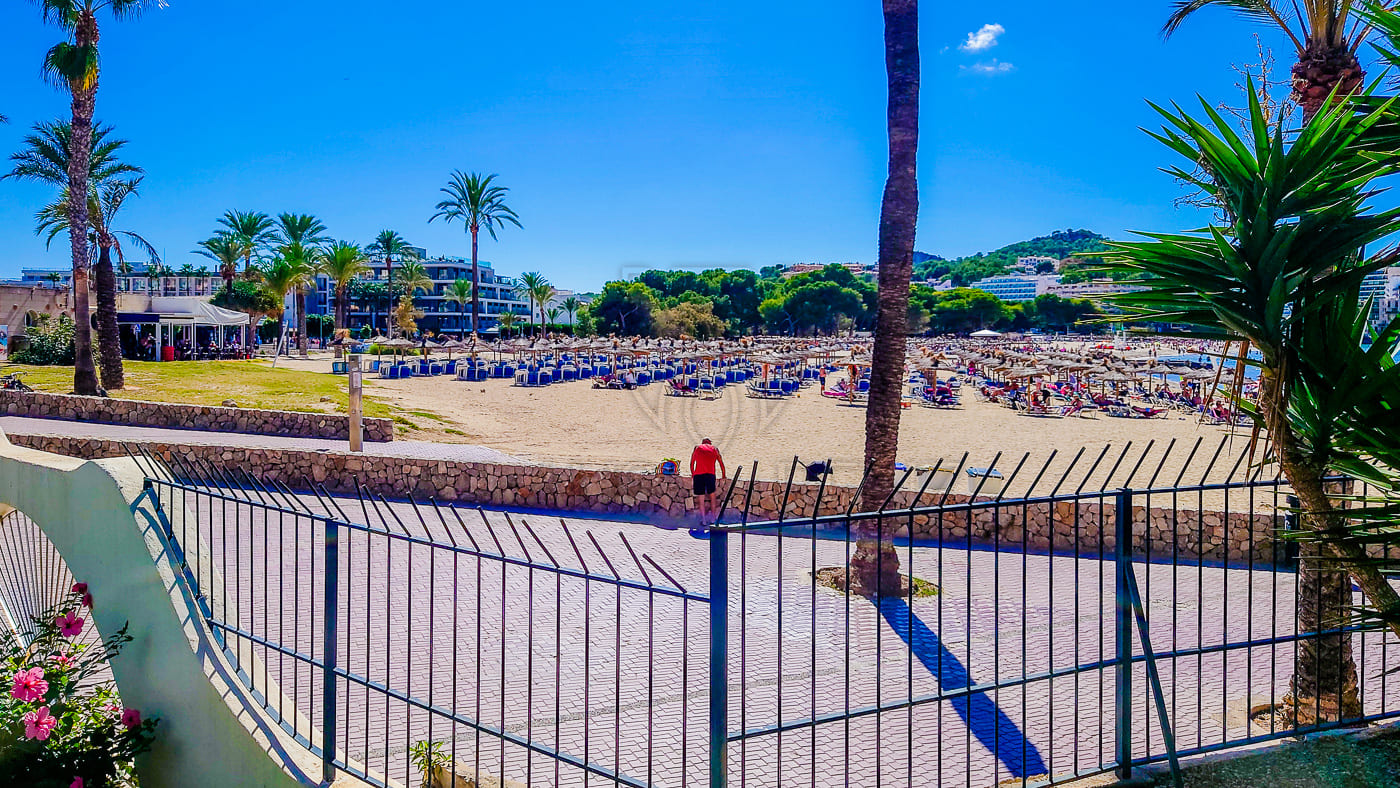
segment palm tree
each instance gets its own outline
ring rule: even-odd
[[[506,337],[518,322],[518,315],[509,311],[499,314],[497,320],[502,338]]]
[[[539,311],[541,324],[545,324],[546,313],[545,308],[554,297],[555,290],[548,282],[544,282],[532,295],[532,296]]]
[[[1361,279],[1395,260],[1390,249],[1367,256],[1357,253],[1400,230],[1398,212],[1369,213],[1367,205],[1376,179],[1390,173],[1389,157],[1375,156],[1368,136],[1389,121],[1357,113],[1352,101],[1322,109],[1294,133],[1269,124],[1250,85],[1250,128],[1243,138],[1207,104],[1208,123],[1201,123],[1179,111],[1159,110],[1168,123],[1158,138],[1203,174],[1189,175],[1180,166],[1170,171],[1205,191],[1224,211],[1224,225],[1190,233],[1148,235],[1146,241],[1112,244],[1108,259],[1140,277],[1141,291],[1111,297],[1114,303],[1148,320],[1191,324],[1226,341],[1247,342],[1260,352],[1259,402],[1248,409],[1267,432],[1273,457],[1301,504],[1304,530],[1324,537],[1344,529],[1347,516],[1329,494],[1325,479],[1340,463],[1335,438],[1343,433],[1346,414],[1363,406],[1351,400],[1365,395],[1365,386],[1341,384],[1348,368],[1364,363],[1348,340],[1366,320],[1357,307]],[[1335,562],[1345,565],[1374,607],[1400,612],[1400,598],[1359,545],[1304,541],[1298,573],[1298,631],[1332,633],[1299,640],[1291,697],[1295,717],[1352,718],[1361,712],[1350,635],[1347,631],[1352,586]],[[1308,376],[1320,364],[1340,365],[1321,376]],[[1365,454],[1377,458],[1387,447],[1382,443]]]
[[[314,269],[304,249],[293,249],[294,254],[290,257],[280,253],[259,269],[258,275],[267,291],[276,298],[276,307],[273,313],[280,324],[285,314],[285,304],[288,294],[301,290],[314,276]]]
[[[871,359],[871,378],[865,425],[866,482],[860,492],[862,510],[870,511],[882,507],[893,493],[900,417],[910,284],[918,205],[916,166],[920,74],[918,39],[918,0],[883,0],[888,94],[888,176],[883,196],[879,232],[878,307]],[[897,594],[900,587],[899,562],[882,517],[858,523],[858,544],[850,562],[849,589],[865,594]]]
[[[560,305],[569,318],[569,324],[573,327],[575,320],[575,315],[582,306],[582,304],[578,298],[574,296],[569,296],[562,301]]]
[[[1364,84],[1365,74],[1355,53],[1370,33],[1370,28],[1351,19],[1362,4],[1352,0],[1215,0],[1176,0],[1175,9],[1164,26],[1163,35],[1170,37],[1191,15],[1208,6],[1223,6],[1282,30],[1295,48],[1297,59],[1292,68],[1292,99],[1303,108],[1304,119],[1310,119],[1322,108],[1334,91],[1342,96],[1354,94]]]
[[[401,285],[407,295],[414,296],[419,290],[432,294],[434,284],[425,267],[422,263],[415,260],[408,260],[401,265],[400,276]]]
[[[320,271],[328,277],[333,284],[335,301],[335,323],[337,327],[347,328],[349,307],[349,287],[351,282],[369,270],[368,259],[358,245],[345,241],[334,241],[325,248],[321,258]],[[341,352],[337,346],[337,355]]]
[[[396,257],[402,262],[416,260],[418,256],[415,250],[399,233],[393,230],[386,229],[381,231],[373,243],[366,249],[370,254],[380,257],[385,264],[387,286],[391,303],[393,296],[393,262]],[[392,318],[389,322],[388,335],[392,338],[395,329]]]
[[[473,293],[472,304],[472,331],[478,331],[480,318],[478,254],[478,233],[484,227],[495,241],[497,228],[509,223],[521,228],[517,215],[504,202],[509,188],[493,185],[495,174],[485,176],[475,173],[468,175],[456,170],[450,176],[449,185],[439,190],[449,196],[436,204],[437,212],[430,218],[429,223],[440,217],[447,222],[462,220],[471,237],[471,258]]]
[[[316,268],[319,262],[320,250],[316,247],[327,240],[325,224],[312,215],[285,212],[278,215],[273,235],[278,245],[278,252],[286,259],[299,261],[312,273],[300,287],[297,315],[298,350],[304,356],[307,352],[307,314]]]
[[[545,312],[548,319],[547,325],[557,325],[557,320],[562,311],[559,307],[551,307]]]
[[[239,262],[242,258],[244,246],[240,240],[228,232],[217,232],[213,236],[198,243],[199,248],[195,253],[215,261],[218,265],[218,272],[224,282],[224,288],[231,291],[238,269]]]
[[[93,119],[100,72],[97,46],[99,38],[98,11],[105,9],[116,19],[135,17],[148,5],[164,5],[159,0],[38,0],[44,21],[56,23],[71,38],[53,46],[46,55],[44,65],[45,74],[68,91],[71,101],[71,149],[67,166],[68,226],[73,268],[72,290],[75,326],[74,335],[75,358],[74,391],[78,394],[95,395],[100,393],[92,355],[89,315],[89,187],[93,136]]]
[[[526,298],[529,308],[529,326],[533,329],[536,303],[539,303],[538,296],[544,292],[545,288],[551,288],[547,279],[539,272],[524,272],[519,278],[514,289],[517,294]]]
[[[253,265],[253,256],[274,244],[276,223],[270,216],[263,212],[228,210],[217,222],[224,227],[218,233],[227,235],[238,243],[243,260],[245,275],[251,277],[257,275]]]
[[[109,252],[115,240],[112,234],[102,231],[103,217],[95,213],[102,190],[112,183],[129,183],[118,187],[107,196],[117,198],[114,213],[126,197],[134,193],[139,179],[118,180],[124,176],[139,175],[142,168],[120,161],[117,154],[128,144],[126,140],[109,138],[112,128],[96,124],[92,128],[89,159],[89,219],[95,230],[88,251],[98,250],[98,259],[92,270],[97,298],[96,318],[103,387],[120,390],[124,385],[119,329],[116,314],[116,279]],[[73,150],[72,124],[65,121],[39,122],[24,139],[22,148],[11,156],[12,170],[3,177],[37,181],[58,188],[66,201],[67,197],[68,170]],[[152,259],[158,261],[159,257],[142,238],[139,243],[152,252]],[[61,217],[63,229],[67,229],[68,212],[64,210]],[[50,207],[39,213],[54,215]]]
[[[467,330],[466,313],[466,306],[471,303],[472,295],[472,283],[464,278],[457,278],[449,287],[444,295],[444,301],[458,305],[460,314],[460,324],[464,337]]]
[[[160,264],[160,254],[145,238],[136,232],[112,229],[127,198],[137,195],[142,177],[93,183],[89,201],[92,245],[97,253],[97,314],[102,386],[110,390],[124,388],[124,376],[120,339],[116,323],[116,298],[115,275],[112,259],[113,250],[124,268],[126,261],[121,241],[122,236],[134,243],[145,253],[152,264]],[[46,234],[46,249],[57,235],[68,230],[68,200],[65,192],[56,201],[37,212],[36,234]]]

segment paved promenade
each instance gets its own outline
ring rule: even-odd
[[[222,446],[249,448],[280,448],[302,451],[349,452],[348,442],[339,440],[169,429],[7,416],[0,416],[0,431],[15,435],[45,435],[84,438],[99,438],[121,441]],[[391,442],[363,442],[363,455],[395,458],[437,459],[467,462],[488,462],[519,465],[528,463],[505,453],[489,448],[475,445],[396,440]]]

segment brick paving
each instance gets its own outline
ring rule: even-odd
[[[672,580],[698,596],[708,595],[708,541],[643,525],[458,511],[462,518],[396,503],[376,510],[342,498],[336,503],[353,522],[386,523],[391,534],[354,529],[339,535],[337,661],[350,676],[336,682],[340,748],[349,758],[404,785],[416,783],[405,753],[410,741],[437,739],[465,765],[534,785],[610,785],[616,773],[636,783],[667,786],[704,785],[708,768],[708,602],[552,571],[550,565],[672,589]],[[750,786],[987,786],[1048,773],[1057,779],[1101,770],[1112,761],[1113,669],[1069,670],[1113,658],[1113,565],[1099,555],[1053,556],[950,547],[900,547],[901,562],[942,589],[938,596],[875,603],[813,586],[811,568],[844,565],[849,547],[842,539],[731,537],[729,607],[730,784]],[[177,539],[213,559],[200,574],[217,616],[246,631],[320,660],[324,606],[323,525],[259,506],[189,496],[189,519],[172,505]],[[1236,644],[1293,633],[1293,574],[1240,567],[1138,563],[1137,569],[1156,651]],[[1248,724],[1245,709],[1286,693],[1295,650],[1289,645],[1234,648],[1158,661],[1179,747],[1187,749],[1270,732]],[[1400,709],[1400,681],[1384,676],[1397,655],[1380,633],[1356,638],[1367,713]],[[320,669],[254,646],[261,668],[311,721],[321,719]],[[1143,663],[1134,668],[1134,754],[1164,753]],[[530,750],[528,744],[588,761],[595,773]],[[476,555],[472,544],[512,561]]]

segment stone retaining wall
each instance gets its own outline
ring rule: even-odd
[[[386,497],[553,510],[608,515],[634,515],[662,524],[694,524],[695,507],[687,477],[594,470],[387,457],[334,452],[144,443],[144,449],[178,467],[174,459],[196,466],[201,462],[223,470],[236,469],[304,491],[319,486],[333,493],[354,494],[357,485]],[[896,535],[940,539],[950,546],[1023,548],[1109,558],[1113,557],[1115,512],[1111,493],[1100,500],[1029,503],[992,501],[951,494],[943,498],[926,492],[918,504],[944,503],[937,514],[901,518],[892,525]],[[1273,533],[1283,525],[1281,514],[1138,507],[1133,508],[1135,551],[1162,558],[1271,564],[1281,558]],[[126,455],[120,441],[50,436],[10,436],[11,442],[54,453],[91,459]],[[751,493],[746,482],[737,484],[730,500],[730,519],[748,500],[750,522],[778,519],[785,495],[783,482],[756,481]],[[820,485],[795,484],[787,497],[788,518],[812,513]],[[839,514],[849,509],[855,490],[830,484],[820,492],[821,514]],[[912,506],[915,492],[898,493],[890,508]]]
[[[0,390],[0,415],[69,420],[148,427],[203,430],[207,431],[348,440],[349,416],[340,414],[292,412],[151,402],[111,398]],[[393,441],[393,423],[390,419],[364,418],[362,435],[366,441]]]

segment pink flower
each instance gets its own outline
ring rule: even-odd
[[[71,589],[72,593],[85,594],[88,592],[88,583],[80,582],[74,584]]]
[[[83,778],[76,776],[68,788],[85,788],[85,784]]]
[[[13,675],[13,686],[11,692],[13,698],[22,702],[32,702],[40,700],[48,690],[49,686],[44,679],[44,671],[40,668],[36,667],[28,670],[22,670]]]
[[[129,729],[133,729],[141,725],[141,716],[138,710],[129,708],[124,710],[121,716],[121,723]]]
[[[58,719],[49,714],[49,707],[44,706],[35,711],[27,713],[22,717],[25,727],[25,737],[31,739],[46,740],[58,725]]]
[[[55,620],[55,624],[59,629],[62,635],[66,637],[74,637],[80,634],[85,623],[84,619],[78,616],[74,610],[69,612]]]
[[[81,604],[85,607],[91,609],[93,605],[93,596],[89,593],[84,593],[81,600]]]
[[[76,662],[73,657],[70,656],[66,650],[53,656],[52,661],[61,667],[67,668],[73,666]]]

